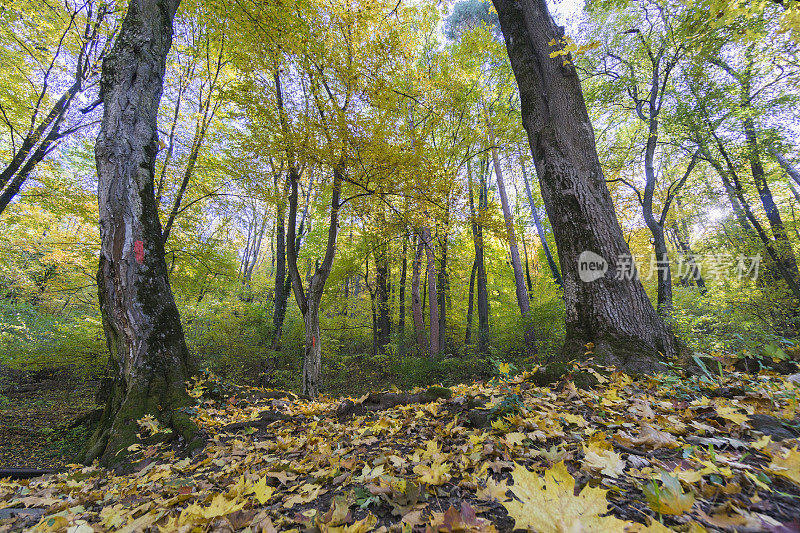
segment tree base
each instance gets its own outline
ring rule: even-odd
[[[565,342],[562,354],[565,360],[585,360],[592,357],[596,363],[606,366],[612,366],[632,375],[651,374],[666,370],[664,359],[665,348],[646,341],[640,338],[623,335],[606,334],[595,338],[592,346],[588,345],[586,340],[568,336]]]
[[[115,383],[94,433],[79,457],[80,462],[88,464],[97,459],[101,466],[118,470],[126,470],[130,466],[128,460],[130,446],[140,442],[138,421],[148,415],[153,416],[163,428],[169,428],[170,432],[160,432],[146,439],[146,443],[165,442],[181,438],[184,453],[191,454],[204,446],[205,440],[198,427],[184,409],[194,405],[193,399],[186,393],[182,383],[167,387],[163,381],[145,386],[134,386],[126,393],[125,388],[121,382]]]

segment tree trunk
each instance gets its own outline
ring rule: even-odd
[[[376,292],[375,303],[377,310],[376,322],[377,322],[376,336],[378,349],[383,350],[391,341],[391,328],[389,295],[389,280],[391,275],[387,252],[388,244],[384,243],[376,247],[374,252],[375,256],[376,274]]]
[[[651,304],[639,280],[632,276],[615,276],[615,272],[627,270],[630,252],[620,227],[597,154],[593,129],[588,116],[576,70],[561,57],[549,57],[553,47],[548,43],[563,38],[563,29],[554,24],[544,0],[492,0],[498,13],[512,67],[520,92],[523,123],[527,133],[548,216],[553,226],[563,276],[566,313],[566,335],[563,355],[567,358],[584,357],[586,343],[593,343],[594,357],[602,363],[616,365],[631,372],[649,372],[663,368],[658,352],[671,356],[677,352],[675,340]],[[579,257],[585,267],[590,260],[608,267],[601,277],[593,279],[579,269]]]
[[[113,465],[124,461],[128,447],[136,441],[137,421],[149,413],[192,446],[199,444],[196,424],[181,409],[195,404],[183,385],[194,369],[186,346],[178,312],[168,280],[160,224],[154,198],[154,169],[157,150],[157,117],[167,54],[171,45],[173,18],[179,4],[178,0],[131,0],[118,38],[111,53],[103,64],[101,88],[105,106],[102,124],[96,145],[101,244],[98,277],[99,297],[114,383],[100,422],[82,458],[86,463],[98,457],[102,465]]]
[[[787,270],[796,282],[800,280],[800,274],[794,252],[779,211],[767,182],[764,170],[760,158],[758,143],[755,126],[752,118],[746,118],[743,122],[746,141],[748,149],[748,158],[758,194],[765,211],[775,242],[775,246],[779,252],[783,268]]]
[[[780,253],[773,244],[773,240],[769,236],[759,221],[755,216],[742,190],[741,185],[736,173],[736,169],[720,138],[712,131],[713,136],[721,155],[725,161],[727,170],[714,158],[708,158],[723,182],[724,187],[737,199],[740,208],[746,218],[748,231],[751,226],[762,242],[779,273],[786,282],[794,297],[800,300],[800,285],[791,271],[787,269]]]
[[[290,186],[287,240],[289,244],[287,248],[288,269],[295,298],[304,320],[306,331],[302,383],[302,392],[312,397],[319,396],[321,381],[321,341],[319,333],[319,309],[325,283],[331,271],[335,254],[339,225],[340,200],[342,184],[344,178],[342,168],[338,165],[333,167],[333,178],[328,235],[324,257],[314,269],[314,273],[310,277],[307,293],[304,289],[303,281],[298,268],[298,248],[291,243],[296,243],[297,235],[296,225],[298,202],[299,174],[293,162],[291,162],[288,176]]]
[[[446,327],[447,321],[446,316],[447,314],[446,309],[448,300],[449,282],[447,270],[448,248],[448,237],[446,229],[444,235],[439,238],[440,257],[437,283],[438,295],[438,309],[439,313],[438,320],[438,329],[440,336],[439,350],[445,346],[446,340]]]
[[[422,227],[420,238],[424,246],[427,259],[428,302],[429,306],[430,328],[430,341],[429,356],[434,357],[438,354],[440,349],[439,338],[439,318],[437,306],[436,271],[434,252],[432,244],[431,231],[426,227]]]
[[[400,356],[404,355],[405,349],[405,336],[406,294],[407,268],[407,246],[408,236],[404,234],[403,238],[401,271],[398,301],[399,316],[398,319],[398,352]]]
[[[562,277],[551,251],[546,237],[538,210],[533,198],[525,164],[521,154],[520,155],[520,163],[524,182],[533,220],[539,237],[555,283],[561,288],[563,284]]]
[[[471,344],[474,300],[474,291],[477,266],[477,261],[474,259],[470,276],[467,313],[466,318],[466,324],[465,345],[469,346]]]
[[[781,153],[777,151],[773,151],[772,153],[778,161],[781,166],[785,171],[789,177],[793,179],[798,186],[800,186],[800,171],[789,162]]]
[[[418,238],[418,243],[416,247],[414,260],[412,264],[412,282],[411,286],[412,306],[412,314],[413,318],[418,350],[421,352],[425,350],[425,329],[423,319],[420,292],[421,263],[424,244],[421,238]]]
[[[489,309],[487,281],[484,258],[483,227],[480,221],[487,207],[487,191],[485,169],[486,165],[481,164],[479,190],[478,209],[476,213],[473,197],[473,184],[471,167],[468,161],[467,167],[471,223],[475,253],[475,263],[477,264],[476,277],[477,306],[478,316],[478,341],[477,345],[478,353],[482,355],[489,355]]]
[[[516,296],[521,315],[527,319],[530,312],[530,303],[524,279],[524,274],[518,249],[513,218],[505,188],[503,175],[499,160],[494,132],[489,123],[490,141],[493,146],[491,150],[493,161],[506,229],[515,281]],[[524,334],[527,356],[533,356],[537,352],[534,329],[532,324],[526,324]]]
[[[275,244],[276,248],[275,257],[276,264],[274,288],[273,325],[273,335],[272,350],[279,350],[283,323],[284,322],[288,299],[288,291],[285,287],[287,278],[286,273],[285,211],[285,202],[282,197],[277,203],[276,216],[276,235]]]
[[[653,200],[656,183],[656,178],[654,166],[654,159],[658,135],[658,121],[656,117],[657,112],[654,105],[650,105],[650,116],[647,121],[648,125],[648,137],[645,150],[645,174],[646,180],[642,204],[643,217],[652,235],[655,258],[655,265],[657,272],[657,309],[659,314],[665,317],[669,316],[673,310],[671,271],[667,245],[663,225],[655,217],[653,211]]]

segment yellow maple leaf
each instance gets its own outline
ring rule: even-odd
[[[209,505],[205,507],[197,503],[187,506],[181,513],[179,520],[179,524],[187,524],[199,519],[208,520],[224,516],[237,511],[243,509],[247,502],[243,500],[241,501],[227,499],[224,494],[217,494],[212,500]]]
[[[248,494],[252,494],[259,503],[263,505],[268,501],[275,491],[274,487],[267,485],[267,477],[263,477],[249,488]]]
[[[769,471],[777,475],[783,476],[799,486],[800,484],[800,453],[796,446],[783,456],[776,454],[772,456],[772,461],[769,465]]]
[[[516,463],[512,474],[514,484],[511,489],[517,499],[502,503],[516,523],[516,528],[525,528],[542,533],[555,533],[567,531],[599,532],[622,531],[625,525],[623,521],[611,516],[599,516],[608,512],[608,504],[606,498],[606,490],[586,486],[578,496],[574,495],[575,480],[568,472],[562,460],[546,471],[543,478]]]
[[[619,454],[611,450],[602,448],[596,445],[591,444],[588,446],[584,446],[584,465],[588,470],[597,471],[606,476],[611,477],[617,477],[623,474],[626,463]]]
[[[732,422],[736,424],[741,424],[749,420],[749,417],[745,414],[740,413],[737,409],[731,406],[718,406],[716,409],[718,416],[724,419]]]
[[[430,466],[424,465],[418,465],[414,468],[414,472],[418,474],[420,481],[431,485],[441,485],[447,482],[451,477],[449,473],[451,466],[449,463],[435,463]]]

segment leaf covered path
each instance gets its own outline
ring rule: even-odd
[[[207,448],[193,458],[180,458],[173,449],[143,440],[133,454],[139,460],[135,473],[120,475],[93,467],[74,466],[69,472],[29,481],[0,483],[0,509],[29,507],[44,510],[37,514],[0,520],[0,532],[32,528],[42,531],[314,531],[347,532],[376,531],[637,531],[798,531],[800,516],[800,454],[796,430],[798,422],[798,385],[784,376],[731,374],[721,383],[665,375],[637,380],[614,373],[593,389],[578,389],[569,380],[547,387],[534,386],[529,372],[516,377],[454,387],[449,398],[342,416],[339,400],[280,400],[260,389],[242,389],[238,395],[214,401],[206,394],[209,383],[195,382],[192,393],[198,398],[197,419],[209,436]],[[155,420],[142,420],[142,437],[162,431]]]

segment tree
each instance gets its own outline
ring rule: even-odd
[[[517,3],[506,0],[492,0],[498,13],[509,56],[520,94],[523,125],[527,133],[548,216],[553,226],[564,283],[564,296],[566,307],[566,334],[564,352],[566,357],[583,356],[587,342],[601,361],[632,371],[651,371],[660,367],[659,352],[670,357],[676,353],[675,341],[649,300],[640,282],[632,276],[634,269],[625,262],[630,252],[617,219],[597,154],[592,126],[587,113],[578,76],[568,57],[566,64],[561,56],[551,57],[552,45],[563,39],[563,30],[554,24],[544,0],[523,0]],[[590,252],[599,256],[608,268],[601,278],[585,281],[580,278],[579,263]],[[627,275],[614,275],[619,271]]]
[[[85,118],[98,104],[92,104],[81,110],[75,110],[76,97],[96,87],[98,67],[108,50],[113,32],[106,33],[108,7],[91,1],[82,3],[68,1],[62,6],[53,7],[36,2],[25,2],[23,7],[37,11],[37,17],[24,17],[20,20],[14,20],[17,10],[3,8],[4,14],[12,17],[2,25],[11,31],[12,46],[4,47],[0,60],[15,74],[5,79],[12,91],[0,93],[0,114],[7,131],[3,133],[10,146],[10,158],[0,173],[0,216],[17,195],[37,165],[66,138],[90,124]],[[53,94],[57,88],[67,86],[60,95]],[[18,80],[25,84],[21,90],[15,86]],[[20,72],[22,80],[17,79]]]
[[[82,459],[88,462],[98,457],[103,465],[114,465],[124,458],[128,447],[136,441],[137,421],[150,414],[193,447],[200,443],[196,425],[182,409],[195,403],[186,391],[184,383],[194,371],[168,278],[161,229],[154,194],[154,166],[158,143],[156,123],[167,54],[171,45],[173,20],[179,0],[131,0],[118,38],[109,56],[104,60],[101,80],[104,114],[95,149],[98,175],[101,245],[98,279],[100,306],[109,350],[113,387],[98,427]]]

